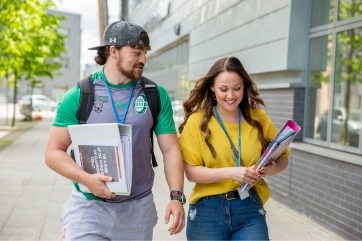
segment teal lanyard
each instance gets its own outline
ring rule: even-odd
[[[239,167],[240,166],[241,158],[241,114],[239,109],[238,116],[238,150],[236,150],[228,133],[223,123],[217,110],[216,106],[214,106],[214,111],[217,119],[219,123],[227,137],[229,141],[233,154],[236,165],[237,166]]]
[[[122,122],[119,118],[118,113],[114,104],[112,96],[104,74],[104,66],[102,69],[102,73],[101,77],[103,81],[105,84],[108,94],[113,110],[117,123],[119,123],[124,124],[127,113],[130,105],[134,89],[135,85],[135,82],[133,81],[129,96],[127,105],[124,114],[123,112]]]

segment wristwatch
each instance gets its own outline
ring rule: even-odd
[[[171,190],[170,195],[171,200],[177,200],[181,202],[181,204],[185,204],[186,202],[186,198],[182,191],[178,190]]]

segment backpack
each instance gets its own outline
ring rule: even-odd
[[[141,78],[142,80],[141,84],[143,88],[144,92],[147,99],[148,105],[152,114],[153,119],[153,123],[152,127],[150,131],[150,140],[151,144],[150,149],[152,157],[152,163],[153,167],[158,166],[154,152],[153,134],[154,128],[158,122],[157,118],[160,111],[160,98],[157,86],[157,84],[146,77],[142,76]],[[81,80],[77,84],[81,91],[80,101],[80,105],[76,116],[79,124],[85,124],[89,117],[93,107],[94,97],[94,90],[93,83],[91,75]]]

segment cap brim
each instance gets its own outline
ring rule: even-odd
[[[88,48],[88,50],[98,50],[100,48],[105,46],[106,45],[103,45],[99,46]]]

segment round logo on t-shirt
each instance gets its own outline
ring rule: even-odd
[[[146,112],[148,105],[147,100],[145,96],[146,95],[140,94],[142,95],[139,95],[136,99],[134,103],[134,109],[136,112],[136,113],[140,114],[144,114]]]

